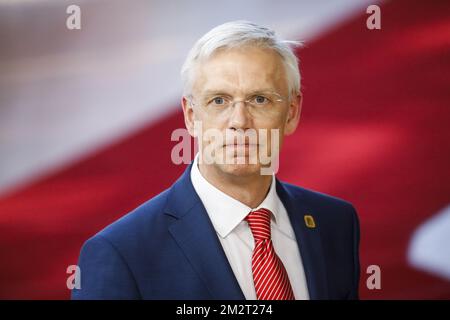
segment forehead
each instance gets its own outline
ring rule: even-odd
[[[215,52],[212,56],[198,64],[195,74],[194,85],[194,92],[200,93],[214,91],[223,91],[233,94],[252,91],[265,90],[283,91],[287,89],[287,84],[286,73],[281,56],[273,49],[255,47],[253,46],[244,46],[244,47],[228,49],[221,49]]]

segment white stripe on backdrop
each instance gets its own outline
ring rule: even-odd
[[[161,117],[178,106],[180,90],[179,70],[187,52],[197,38],[214,26],[229,20],[246,19],[272,27],[284,36],[307,40],[377,1],[362,0],[280,1],[242,1],[238,0],[216,1],[135,1],[103,0],[77,1],[81,8],[81,30],[70,31],[65,28],[66,8],[72,1],[0,1],[0,43],[5,44],[0,53],[0,193],[22,185],[51,172]]]

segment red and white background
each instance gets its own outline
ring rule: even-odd
[[[181,86],[179,71],[185,56],[195,40],[211,28],[226,21],[244,19],[272,27],[283,37],[305,41],[305,47],[297,51],[300,58],[304,99],[302,119],[296,133],[288,138],[281,155],[279,179],[347,199],[357,207],[361,222],[361,299],[450,299],[450,86],[450,7],[448,1],[370,1],[366,0],[272,1],[142,1],[97,0],[59,1],[0,0],[0,299],[69,299],[70,293],[66,286],[67,266],[76,264],[80,247],[85,240],[138,205],[170,186],[186,167],[171,163],[171,149],[177,143],[170,140],[172,131],[183,126],[180,102]],[[66,9],[71,3],[81,7],[81,30],[68,30]],[[377,4],[381,10],[381,30],[368,30],[366,7]],[[367,267],[378,265],[381,271],[381,289],[369,290],[366,285]]]

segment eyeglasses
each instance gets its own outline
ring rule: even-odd
[[[225,94],[217,94],[200,97],[198,100],[200,101],[199,105],[211,113],[223,113],[226,111],[232,110],[236,103],[242,102],[248,108],[251,113],[256,114],[266,113],[272,111],[273,107],[278,103],[288,100],[276,92],[263,92],[261,93],[256,93],[249,96],[244,100],[235,100],[232,96]],[[188,99],[192,106],[195,106],[193,96],[189,96]]]

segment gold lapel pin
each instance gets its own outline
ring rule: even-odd
[[[304,215],[304,218],[305,224],[307,227],[312,229],[316,227],[316,225],[314,219],[312,215]]]

